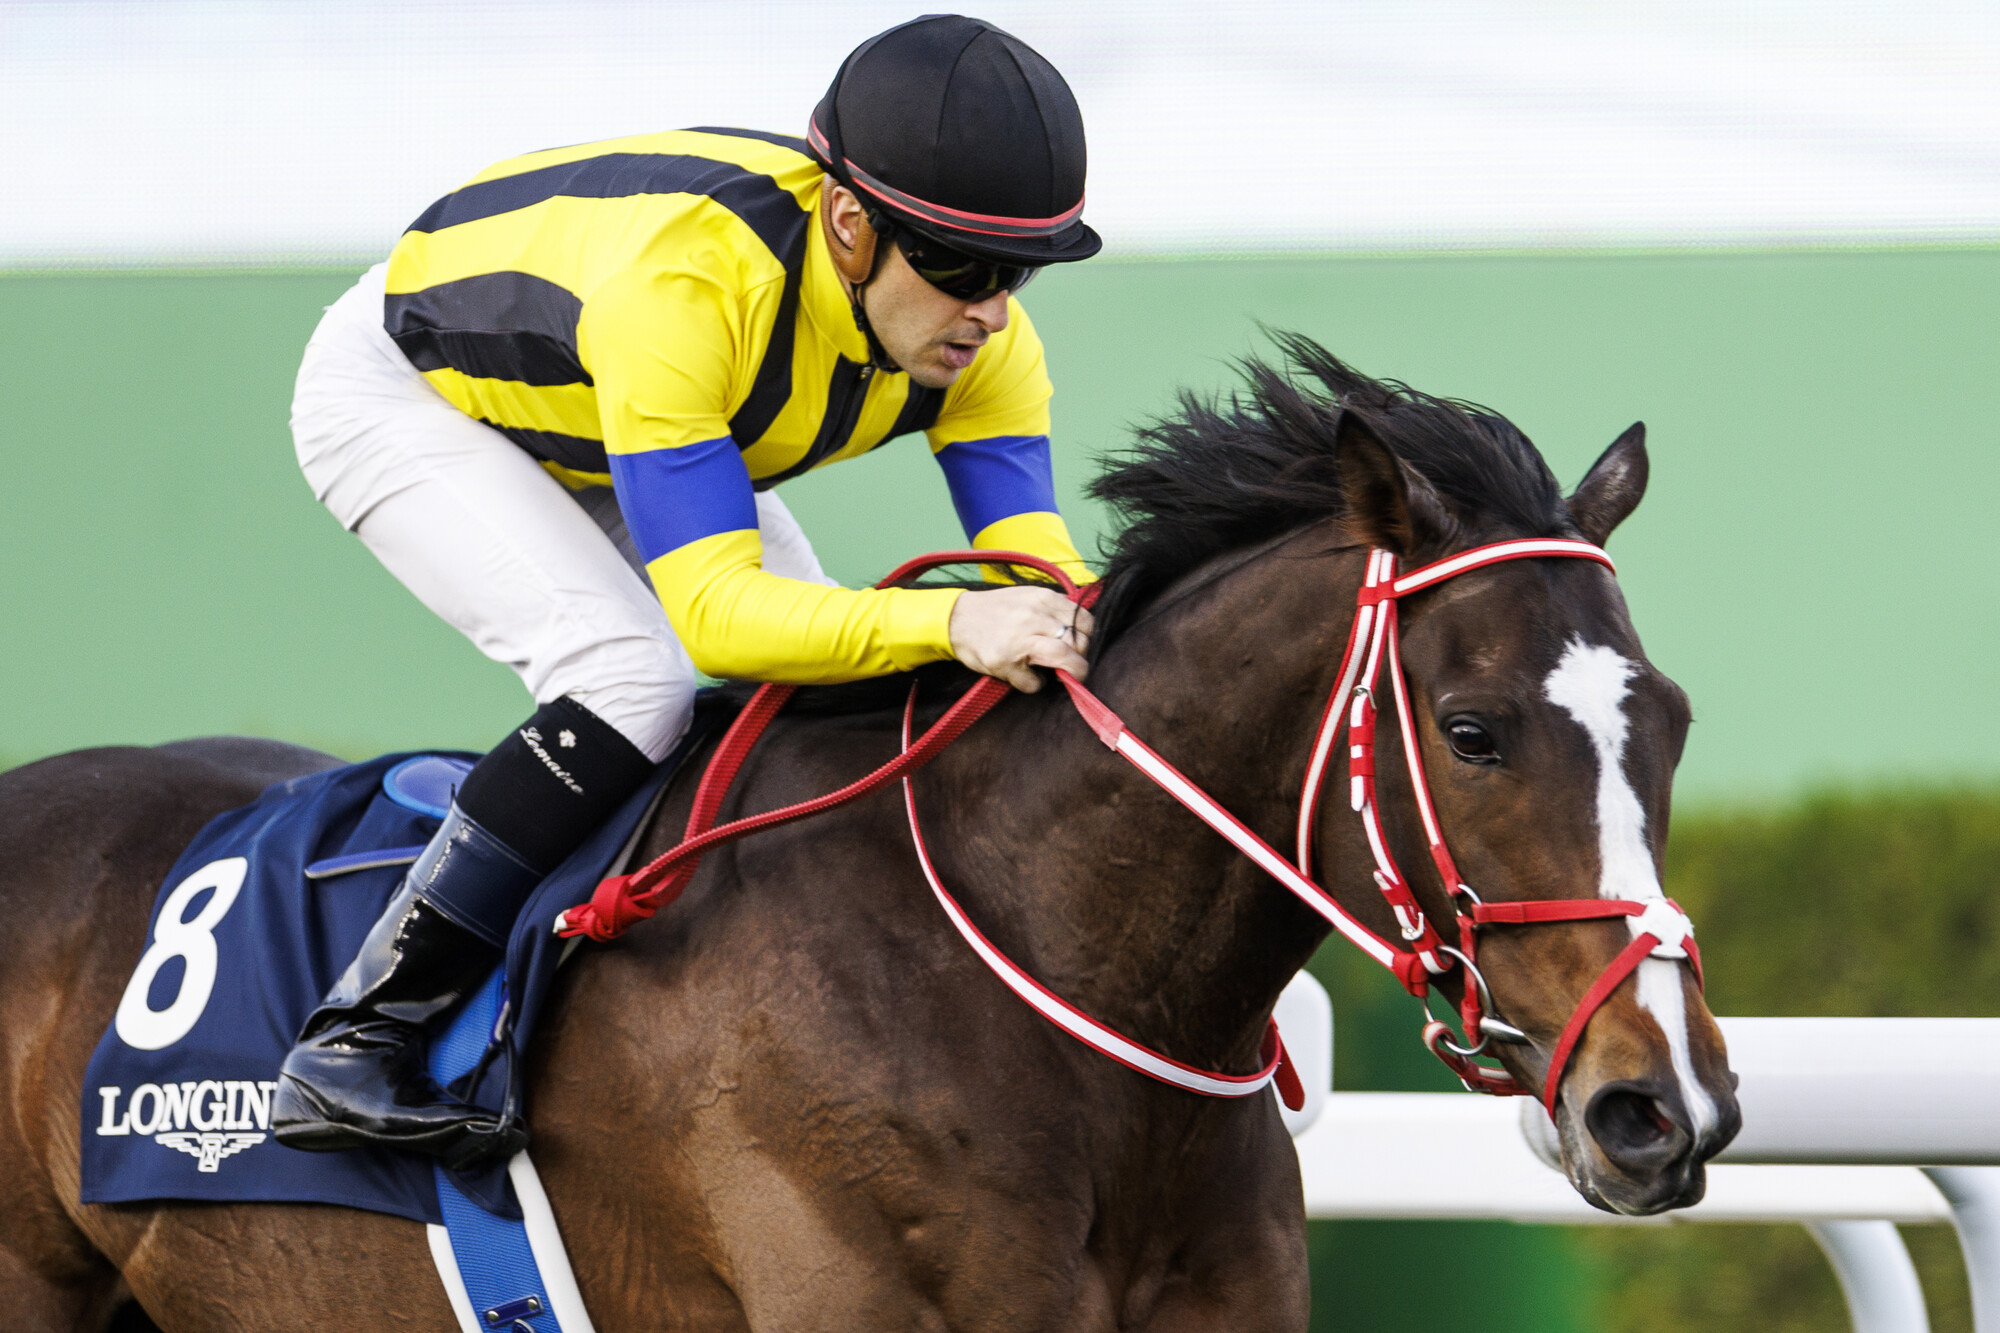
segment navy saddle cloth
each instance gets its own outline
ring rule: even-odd
[[[171,1200],[314,1202],[348,1205],[431,1223],[443,1221],[432,1160],[386,1149],[314,1154],[283,1147],[269,1135],[270,1104],[279,1065],[308,1015],[347,966],[441,816],[474,756],[398,754],[273,785],[253,803],[213,819],[178,858],[155,904],[145,953],[86,1071],[82,1131],[82,1201],[95,1203]],[[551,930],[558,913],[585,900],[634,835],[652,803],[719,710],[703,708],[687,740],[622,808],[537,889],[516,923],[503,969],[465,1008],[441,1045],[454,1053],[447,1068],[434,1052],[432,1071],[448,1077],[473,1071],[452,1090],[481,1106],[500,1108],[567,944]],[[519,1216],[503,1162],[452,1176],[451,1183],[481,1206],[506,1216]],[[483,1070],[464,1053],[486,1050]]]

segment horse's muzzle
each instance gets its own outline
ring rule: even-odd
[[[1733,1095],[1725,1092],[1715,1097],[1717,1121],[1697,1132],[1676,1086],[1649,1080],[1614,1080],[1594,1090],[1580,1115],[1588,1146],[1571,1141],[1572,1149],[1580,1148],[1572,1174],[1578,1189],[1595,1205],[1623,1215],[1647,1215],[1700,1202],[1706,1189],[1705,1164],[1734,1138],[1740,1127],[1740,1111]],[[1593,1170],[1599,1160],[1609,1170]]]

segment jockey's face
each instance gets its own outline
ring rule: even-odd
[[[919,384],[932,389],[948,388],[971,363],[981,345],[1008,325],[1007,291],[971,303],[945,294],[916,274],[895,243],[878,242],[872,278],[862,287],[861,301],[869,323],[890,358]],[[846,189],[829,184],[823,202],[832,242],[849,252],[873,238],[859,202]]]
[[[862,292],[864,308],[879,340],[893,361],[907,371],[915,382],[931,389],[945,389],[966,369],[985,340],[1008,326],[1008,293],[1004,290],[978,302],[969,303],[945,294],[916,274],[895,244],[883,244],[874,277]]]

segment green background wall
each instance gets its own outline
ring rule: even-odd
[[[1979,704],[2000,639],[2000,562],[1989,557],[1989,507],[2000,478],[2000,249],[1604,256],[1327,257],[1093,264],[1049,273],[1029,294],[1056,376],[1059,484],[1087,550],[1101,519],[1075,497],[1102,451],[1182,387],[1229,384],[1229,359],[1258,348],[1257,321],[1310,333],[1365,370],[1500,408],[1536,438],[1567,485],[1635,417],[1649,424],[1655,479],[1647,503],[1611,544],[1648,650],[1693,695],[1698,721],[1681,777],[1684,799],[1756,795],[1831,776],[1982,774],[2000,770],[2000,713]],[[0,754],[17,760],[81,745],[234,730],[282,735],[355,754],[426,743],[484,747],[527,703],[513,679],[432,620],[314,505],[291,460],[285,413],[298,353],[319,312],[352,274],[252,272],[221,275],[22,275],[0,278],[1,559]],[[786,492],[836,576],[866,581],[906,554],[959,541],[941,481],[916,440],[788,485]]]
[[[1648,421],[1654,466],[1649,500],[1611,545],[1648,650],[1693,695],[1698,719],[1678,788],[1698,842],[1727,807],[1767,807],[1827,780],[2000,778],[2000,716],[1984,706],[2000,621],[1988,509],[2000,478],[2000,249],[1632,255],[1275,258],[1104,263],[1048,274],[1029,295],[1057,379],[1058,487],[1087,551],[1103,519],[1079,498],[1093,459],[1184,386],[1210,390],[1232,382],[1230,360],[1262,347],[1257,322],[1307,332],[1365,370],[1500,408],[1533,435],[1567,484],[1635,417]],[[292,373],[314,321],[352,272],[254,272],[184,275],[122,273],[0,276],[0,764],[86,745],[232,731],[277,735],[356,755],[427,744],[483,748],[528,707],[518,683],[435,622],[314,504],[291,459],[285,420]],[[1407,1328],[1414,1300],[1433,1333],[1609,1327],[1778,1327],[1760,1314],[1774,1299],[1803,1302],[1802,1328],[1838,1326],[1830,1277],[1796,1232],[1735,1242],[1732,1230],[1611,1236],[1501,1224],[1315,1223],[1315,1329]],[[959,542],[943,486],[919,443],[911,441],[786,488],[830,570],[850,583],[869,580],[907,554]],[[1315,960],[1340,1013],[1339,1087],[1444,1089],[1451,1081],[1416,1045],[1409,1003],[1387,979],[1332,948]],[[1675,1317],[1728,1287],[1702,1284],[1733,1260],[1745,1319]],[[1863,1011],[1940,1012],[1933,1001],[1840,992]],[[1477,1302],[1436,1302],[1442,1268],[1453,1267]],[[1951,1272],[1948,1238],[1921,1239],[1927,1271]],[[1768,985],[1738,998],[1768,1013],[1785,992]]]

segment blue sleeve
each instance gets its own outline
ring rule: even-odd
[[[732,438],[724,437],[685,446],[607,455],[620,510],[642,559],[648,563],[689,543],[724,532],[759,528],[754,490],[740,451]]]
[[[1031,512],[1057,513],[1052,477],[1049,437],[1041,436],[1007,436],[949,443],[937,451],[936,458],[944,473],[957,515],[969,540],[998,521]]]

